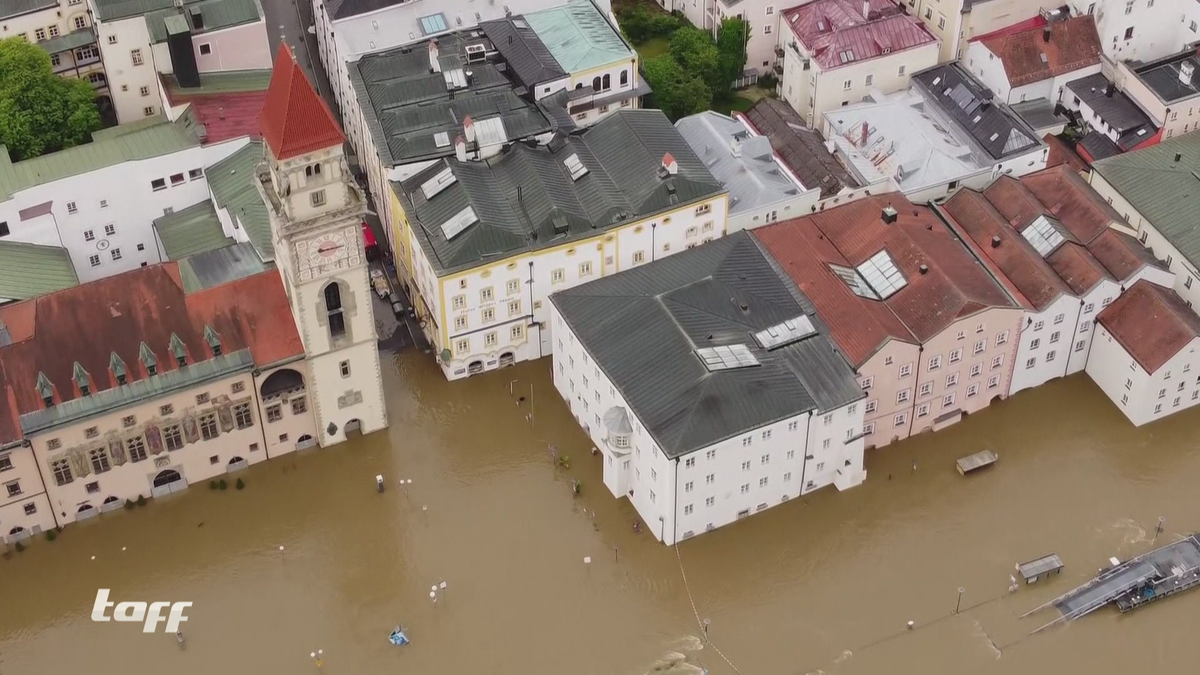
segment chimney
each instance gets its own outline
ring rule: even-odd
[[[862,123],[861,134],[861,139],[860,146],[865,147],[869,137],[869,124],[866,120]]]
[[[440,63],[438,59],[439,55],[439,49],[436,39],[428,41],[428,49],[430,69],[433,73],[441,72]]]
[[[1105,97],[1112,98],[1115,92],[1115,84],[1111,82],[1108,82],[1106,88],[1105,93]]]
[[[1195,70],[1195,65],[1190,61],[1186,60],[1180,63],[1179,78],[1180,82],[1189,86],[1192,82],[1192,78]]]
[[[869,19],[870,11],[871,3],[870,5],[870,0],[863,0],[863,4],[862,11],[864,20]]]
[[[476,142],[476,137],[473,119],[468,115],[463,118],[463,125],[465,137],[467,142],[472,143]]]
[[[927,265],[922,263],[919,267],[919,272],[922,276],[923,275],[927,274],[929,269]]]
[[[1051,29],[1050,25],[1044,25],[1042,33],[1042,37],[1044,42],[1049,43],[1051,36]]]
[[[1182,157],[1181,153],[1175,153],[1174,158],[1174,162],[1177,163],[1181,161]]]
[[[455,147],[456,157],[458,161],[463,162],[467,161],[466,139],[462,135],[458,135],[455,139],[454,143]]]
[[[662,166],[668,176],[678,175],[678,166],[676,160],[669,152],[663,155],[661,167]]]
[[[731,153],[733,157],[737,158],[741,157],[741,140],[737,136],[731,137],[730,147]]]
[[[992,236],[991,243],[991,248],[997,248],[1001,245],[1001,240],[999,236]]]
[[[885,224],[892,224],[896,222],[898,217],[898,211],[890,205],[888,205],[882,209],[882,219]]]

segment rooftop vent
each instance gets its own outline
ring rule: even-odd
[[[486,57],[486,47],[482,44],[474,44],[472,45],[468,45],[465,49],[468,63],[476,63],[483,62]]]
[[[991,238],[991,248],[998,248],[1001,244],[1001,239],[998,235]]]
[[[929,270],[928,266],[925,264],[921,264],[919,267],[919,273],[923,275],[927,274]]]
[[[672,176],[677,175],[678,171],[678,166],[676,161],[672,154],[668,153],[665,153],[662,159],[661,168],[667,175]]]
[[[1179,79],[1181,83],[1186,84],[1191,84],[1191,83],[1195,68],[1194,64],[1190,61],[1184,61],[1180,63]]]
[[[889,205],[882,209],[882,219],[884,223],[891,224],[896,223],[898,216],[898,211],[893,207]]]

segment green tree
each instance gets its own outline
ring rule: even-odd
[[[645,61],[645,77],[653,92],[653,103],[671,119],[675,120],[710,108],[712,99],[711,91],[706,83],[690,72],[685,72],[670,54]]]
[[[669,52],[672,57],[685,72],[699,78],[713,90],[720,87],[721,77],[719,68],[720,55],[709,33],[694,27],[688,26],[679,28],[671,36]]]
[[[83,80],[62,78],[53,73],[49,55],[39,47],[18,37],[0,40],[0,144],[7,146],[11,160],[17,161],[88,142],[92,131],[100,129],[102,122],[92,86]]]
[[[726,18],[722,22],[718,32],[717,49],[719,53],[717,84],[713,89],[714,96],[719,96],[728,91],[734,81],[740,77],[745,67],[746,57],[745,47],[749,33],[749,26],[745,20],[737,18]]]

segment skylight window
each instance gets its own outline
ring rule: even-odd
[[[451,168],[445,168],[435,176],[422,184],[421,189],[426,199],[429,200],[458,181]]]
[[[902,274],[896,267],[886,250],[882,250],[860,265],[857,270],[871,288],[881,299],[885,299],[903,288],[907,283]]]
[[[754,334],[754,338],[761,348],[770,350],[790,344],[816,333],[816,329],[808,316],[803,315],[776,325]]]
[[[568,170],[573,181],[577,181],[588,173],[588,169],[583,165],[577,154],[572,154],[564,160],[564,165]]]
[[[447,132],[439,132],[434,134],[435,146],[439,148],[449,147],[450,143],[449,136]]]
[[[459,68],[454,69],[443,71],[443,76],[446,88],[449,92],[458,89],[466,88],[468,84],[464,69]]]
[[[517,28],[528,28],[527,22],[522,18],[516,18],[512,20],[512,25]]]
[[[478,217],[471,206],[468,206],[441,225],[444,236],[447,240],[451,240],[460,234],[470,226],[478,221]]]
[[[696,353],[701,359],[707,369],[711,372],[749,367],[760,365],[757,359],[744,343],[735,345],[695,349]]]
[[[830,267],[833,272],[839,276],[856,295],[869,299],[876,300],[880,299],[856,270],[849,268],[831,264]]]
[[[1065,241],[1064,237],[1044,215],[1039,217],[1021,232],[1023,236],[1038,252],[1043,257],[1047,256]]]
[[[443,14],[439,13],[432,15],[421,17],[419,20],[423,34],[428,35],[443,32],[447,30],[447,25]]]

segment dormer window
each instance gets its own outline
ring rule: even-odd
[[[90,377],[80,363],[74,362],[73,378],[80,391],[80,396],[86,396],[90,395]]]
[[[127,384],[127,370],[124,362],[114,351],[110,357],[110,368],[119,386]]]
[[[154,376],[157,372],[157,361],[153,352],[145,342],[142,342],[139,349],[139,357],[147,371],[148,376]]]
[[[39,371],[36,384],[39,394],[46,408],[54,407],[54,390],[52,385],[44,372]]]
[[[186,349],[182,341],[177,334],[172,333],[169,346],[171,352],[177,363],[178,367],[182,368],[187,365],[187,354]]]
[[[632,426],[625,408],[615,405],[604,414],[603,421],[607,432],[606,441],[614,449],[625,450],[629,449],[631,445]]]
[[[204,333],[204,338],[214,356],[220,356],[222,352],[222,349],[219,335],[209,326],[205,326]]]

